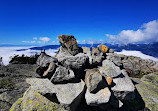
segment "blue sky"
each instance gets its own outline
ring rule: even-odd
[[[120,42],[124,41],[124,43],[142,43],[158,41],[158,32],[156,32],[158,28],[158,0],[0,0],[0,44],[30,44],[35,45],[58,44],[57,36],[63,34],[67,34],[74,35],[79,42],[82,43],[92,41],[94,42],[111,40],[111,43],[115,41]]]

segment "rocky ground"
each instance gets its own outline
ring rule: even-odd
[[[76,40],[74,36],[66,35],[62,35],[58,37],[61,44],[61,46],[55,57],[52,57],[43,52],[38,57],[38,59],[35,58],[31,59],[27,58],[25,65],[23,62],[21,57],[19,58],[13,59],[11,63],[7,66],[1,66],[0,73],[0,109],[3,111],[8,111],[10,108],[10,111],[151,111],[156,111],[158,108],[158,62],[150,60],[144,60],[138,57],[121,55],[116,54],[113,50],[103,45],[98,46],[98,48],[92,48],[92,52],[89,47],[78,47]],[[34,64],[36,59],[38,64]],[[28,60],[31,60],[30,65]]]
[[[7,66],[0,66],[0,107],[1,111],[8,111],[12,105],[18,98],[22,97],[23,94],[29,86],[30,85],[26,83],[26,78],[37,77],[39,76],[34,71],[37,66],[38,65],[22,64],[10,64]]]

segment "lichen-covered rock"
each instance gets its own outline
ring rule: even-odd
[[[149,108],[151,111],[157,111],[158,107],[158,72],[154,73],[152,73],[144,76],[141,78],[141,82],[138,84],[136,84],[136,87],[138,91],[145,103],[145,107]]]
[[[105,45],[99,45],[97,46],[99,50],[103,53],[104,53],[108,52],[109,48]]]
[[[109,91],[108,87],[105,88],[100,90],[96,93],[94,94],[89,92],[87,88],[87,90],[85,95],[86,103],[91,106],[98,106],[96,105],[107,103],[109,101],[111,94],[110,89]]]
[[[134,99],[135,97],[134,93],[135,87],[132,82],[125,70],[122,70],[122,74],[117,78],[113,78],[113,81],[115,85],[111,88],[114,93],[114,95],[118,98],[122,100],[125,99],[123,100]]]
[[[91,69],[87,71],[86,70],[85,82],[89,92],[91,93],[95,92],[95,91],[100,89],[105,88],[106,84],[104,80],[103,80],[101,75],[98,69],[94,68],[95,69]]]
[[[109,60],[104,60],[102,63],[102,67],[99,67],[99,69],[100,73],[104,76],[112,77],[116,77],[120,75],[121,73],[121,71],[119,67],[114,64],[114,63]]]
[[[47,94],[51,94],[51,95],[55,94],[55,96],[59,102],[61,104],[65,107],[69,109],[70,110],[75,111],[76,108],[84,96],[85,87],[85,83],[81,80],[80,81],[76,81],[76,83],[59,84],[53,84],[47,79],[32,78],[30,79],[25,80],[30,84],[32,89],[33,89],[37,92],[43,95]],[[52,99],[54,97],[53,95]],[[51,99],[51,96],[50,97]]]
[[[63,109],[62,106],[59,104],[51,101],[39,93],[35,92],[33,89],[29,88],[24,94],[22,98],[20,98],[14,103],[10,109],[10,111],[64,111],[64,107]]]
[[[75,78],[74,72],[71,70],[66,69],[65,67],[60,66],[58,67],[57,67],[55,72],[51,78],[50,81],[54,83],[60,83],[66,81],[64,82],[68,81],[73,80],[71,79]]]
[[[62,47],[67,49],[67,50],[70,54],[75,55],[79,53],[79,50],[77,42],[73,35],[60,35],[58,36],[59,40],[59,41]]]

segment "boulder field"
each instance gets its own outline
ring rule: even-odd
[[[36,72],[41,77],[31,78],[27,78],[26,81],[30,86],[23,95],[23,97],[18,99],[12,106],[9,111],[139,111],[146,111],[150,110],[157,111],[154,109],[158,108],[158,100],[157,91],[158,86],[156,82],[152,82],[155,78],[158,83],[158,78],[157,74],[152,74],[143,76],[144,74],[149,73],[156,72],[158,68],[158,63],[154,61],[148,60],[143,60],[137,57],[120,55],[116,54],[113,49],[109,49],[106,45],[100,45],[96,48],[91,49],[87,47],[79,47],[75,38],[71,35],[61,35],[58,36],[61,46],[58,51],[54,57],[49,56],[43,51],[38,58],[36,63],[37,65]],[[140,79],[136,79],[128,77],[143,77]],[[152,94],[153,99],[147,96]],[[151,85],[151,89],[149,88],[149,84]],[[146,90],[149,89],[150,93]],[[153,87],[155,89],[152,91]]]

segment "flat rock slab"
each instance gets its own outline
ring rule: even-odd
[[[58,101],[62,104],[64,104],[69,105],[75,101],[80,102],[80,100],[76,99],[84,90],[85,83],[82,80],[78,83],[72,83],[62,84],[58,84],[54,85],[52,82],[47,79],[31,78],[30,79],[26,79],[26,82],[31,85],[32,88],[36,91],[42,94],[46,94],[48,93],[52,94],[56,94]]]
[[[107,103],[109,101],[111,94],[110,90],[109,90],[107,86],[106,88],[102,89],[98,92],[95,94],[89,92],[87,88],[87,90],[85,95],[86,103],[91,106],[96,106],[100,104]]]
[[[116,85],[113,87],[112,88],[113,91],[120,91],[129,92],[133,92],[135,88],[133,83],[132,82],[130,78],[124,69],[123,71],[122,69],[122,77],[116,78],[113,79],[113,81]]]
[[[119,76],[121,73],[121,71],[119,67],[114,64],[114,63],[109,60],[104,60],[102,63],[102,67],[99,68],[100,73],[104,76],[113,77],[111,78]]]
[[[122,74],[117,78],[113,78],[113,81],[115,85],[113,85],[115,86],[111,88],[117,98],[129,100],[127,99],[134,99],[135,97],[134,93],[135,87],[130,78],[124,69],[123,71],[122,69]]]

